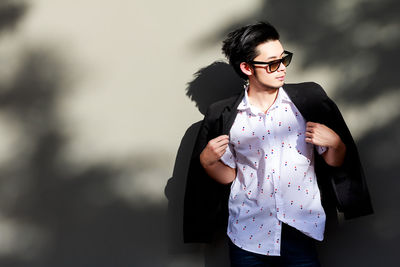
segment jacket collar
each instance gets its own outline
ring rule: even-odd
[[[304,118],[308,121],[317,121],[318,112],[316,112],[319,103],[315,101],[315,97],[316,97],[314,92],[310,92],[301,84],[285,84],[284,89],[287,94]]]
[[[241,93],[237,95],[233,102],[227,104],[223,110],[222,115],[222,134],[224,134],[229,135],[230,129],[236,117],[237,112],[236,111],[243,98],[245,94],[245,90],[241,90],[243,91]]]

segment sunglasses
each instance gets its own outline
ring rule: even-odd
[[[274,60],[269,62],[255,61],[250,61],[250,63],[254,65],[255,64],[266,65],[266,66],[261,67],[266,69],[268,73],[271,73],[277,71],[279,68],[281,63],[286,67],[290,64],[293,54],[293,53],[286,51],[284,51],[284,56],[280,59]]]

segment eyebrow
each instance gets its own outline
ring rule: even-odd
[[[275,56],[270,56],[272,57],[268,57],[266,60],[278,58]],[[282,55],[286,52],[284,51],[280,54]]]

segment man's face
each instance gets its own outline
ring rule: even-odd
[[[267,89],[276,89],[283,86],[286,73],[286,67],[281,63],[279,67],[275,72],[269,72],[264,66],[258,65],[253,65],[254,75],[249,76],[249,81],[255,83],[259,86],[263,87]],[[257,46],[258,56],[253,60],[256,61],[269,62],[274,60],[281,59],[284,53],[284,50],[279,40],[274,40],[263,43]]]

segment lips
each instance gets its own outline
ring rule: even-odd
[[[285,77],[284,75],[282,76],[277,77],[278,80],[283,81]]]

